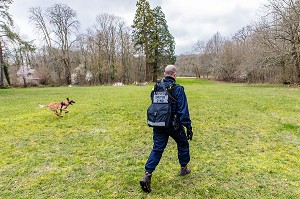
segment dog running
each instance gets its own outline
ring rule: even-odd
[[[60,117],[64,117],[61,114],[63,110],[66,113],[68,113],[68,110],[66,110],[69,105],[74,105],[72,104],[76,102],[68,98],[65,99],[67,100],[60,102],[53,102],[47,105],[48,106],[44,105],[40,105],[39,104],[40,108],[48,107],[49,109],[50,110],[54,112],[54,114],[55,114]]]

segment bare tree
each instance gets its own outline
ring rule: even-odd
[[[63,63],[65,76],[65,81],[67,84],[71,84],[71,72],[70,49],[73,43],[76,39],[73,37],[72,39],[72,33],[76,33],[79,27],[79,22],[76,18],[77,15],[76,12],[66,5],[62,4],[55,4],[55,5],[49,8],[48,8],[46,12],[49,19],[49,21],[52,26],[52,30],[54,34],[54,41],[60,50],[60,59]]]
[[[50,33],[48,29],[49,28],[48,25],[47,25],[43,15],[42,10],[40,7],[33,7],[29,9],[29,11],[31,14],[29,18],[32,23],[34,24],[36,29],[39,34],[39,31],[42,35],[43,39],[45,42],[48,48],[52,49],[52,42],[50,37]]]
[[[282,63],[285,58],[288,58],[287,62],[290,61],[293,66],[293,74],[292,80],[300,84],[300,33],[300,2],[297,0],[269,0],[269,4],[265,6],[267,10],[267,15],[264,17],[263,26],[261,26],[261,33],[268,33],[268,35],[264,34],[264,40],[265,44],[266,44],[280,55],[277,60]],[[286,71],[286,68],[283,70]]]
[[[217,32],[217,33],[213,35],[211,39],[206,43],[205,48],[205,54],[207,59],[206,59],[208,67],[210,67],[212,72],[215,76],[218,76],[218,70],[219,72],[222,68],[221,69],[220,56],[222,51],[222,47],[225,39],[223,38],[219,32]]]
[[[76,47],[77,52],[71,53],[76,55],[77,59],[73,59],[80,64],[80,76],[77,72],[77,77],[81,76],[78,82],[76,83],[83,84],[88,80],[82,76],[88,76],[92,77],[88,83],[91,84],[109,84],[118,81],[125,83],[134,82],[136,70],[131,70],[138,64],[133,64],[134,57],[133,56],[133,46],[131,40],[130,30],[122,18],[112,15],[103,13],[105,14],[99,14],[96,18],[96,23],[90,28],[88,30],[87,34],[82,34],[78,39]]]
[[[223,46],[221,55],[220,56],[220,66],[217,68],[219,68],[218,73],[219,78],[226,81],[235,81],[238,77],[239,76],[238,72],[239,70],[238,69],[241,63],[241,58],[239,55],[238,50],[236,50],[237,46],[232,42],[228,40],[229,41],[225,41]]]
[[[76,37],[74,36],[77,31],[79,26],[79,22],[76,18],[76,12],[66,5],[62,4],[56,4],[47,9],[45,13],[42,12],[41,8],[38,7],[34,8],[30,8],[29,12],[31,13],[30,20],[35,26],[38,34],[42,36],[42,40],[46,43],[41,48],[40,54],[43,58],[43,63],[38,63],[36,64],[43,67],[46,66],[53,75],[54,74],[52,78],[56,81],[56,75],[60,82],[61,83],[71,84],[71,63],[70,52],[71,52],[73,43],[76,41]]]
[[[118,25],[119,48],[120,57],[121,61],[121,72],[120,79],[121,79],[123,83],[128,83],[134,79],[131,76],[131,65],[133,57],[133,45],[131,42],[130,28],[126,26],[125,20],[124,22],[122,19]]]

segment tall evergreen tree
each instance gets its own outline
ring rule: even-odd
[[[150,75],[152,75],[152,81],[157,81],[157,75],[161,66],[168,64],[174,64],[176,60],[175,53],[175,42],[173,36],[169,33],[167,22],[160,6],[155,7],[152,11],[147,0],[137,0],[137,8],[135,16],[132,27],[133,29],[133,40],[136,50],[141,51],[145,53],[146,59],[146,81],[150,81]]]
[[[135,47],[137,51],[141,51],[145,53],[146,58],[146,62],[145,79],[147,81],[151,80],[150,79],[151,50],[151,46],[154,36],[154,29],[155,25],[153,15],[150,6],[149,2],[146,0],[138,0],[136,4],[137,8],[135,16],[132,27],[133,29],[133,42]]]
[[[160,66],[162,66],[168,64],[173,64],[176,62],[175,49],[175,44],[174,37],[170,34],[165,16],[160,6],[158,6],[153,9],[153,14],[155,22],[155,34],[154,41],[152,41],[153,52],[153,73],[152,80],[155,81],[157,80],[157,74],[159,70]]]

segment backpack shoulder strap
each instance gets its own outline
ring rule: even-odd
[[[175,90],[181,85],[174,83],[173,83],[169,85],[167,89],[169,95],[172,100],[172,103],[177,102],[177,100],[175,96]]]
[[[164,91],[166,91],[166,87],[162,78],[161,83]]]
[[[154,91],[155,92],[159,90],[159,85],[158,85],[161,81],[158,80],[155,84],[152,90],[152,93]]]

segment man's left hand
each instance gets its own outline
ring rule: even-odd
[[[192,140],[193,134],[191,126],[190,128],[187,128],[187,138],[190,140]]]

